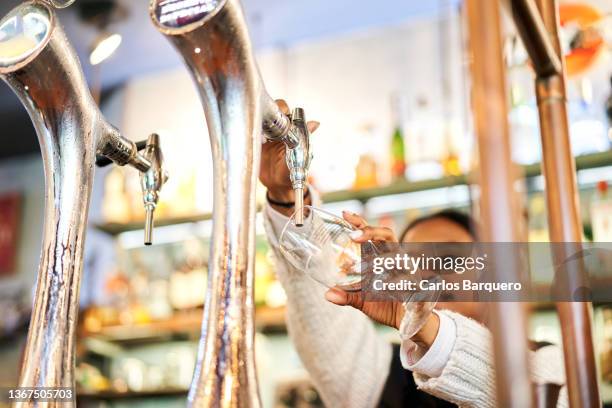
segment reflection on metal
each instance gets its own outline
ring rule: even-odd
[[[474,124],[477,137],[479,154],[480,212],[483,227],[482,242],[516,242],[520,241],[517,220],[521,220],[517,197],[514,191],[514,167],[512,163],[507,115],[505,74],[502,57],[499,6],[499,1],[481,0],[467,0],[470,48],[472,59],[472,101],[474,113]],[[496,372],[497,406],[503,407],[524,408],[533,406],[534,396],[530,381],[527,353],[527,323],[524,305],[517,302],[504,302],[498,301],[491,304],[492,315],[489,321],[493,335]],[[521,281],[525,270],[518,259],[506,259],[493,253],[493,269],[500,281],[513,282]]]
[[[62,0],[64,1],[56,0],[50,0],[52,4],[54,7],[59,9],[66,8],[73,4],[76,0]]]
[[[287,147],[287,160],[296,197],[302,197],[310,161],[309,138],[303,111],[296,108],[291,117],[283,113],[266,92],[253,56],[250,40],[242,9],[238,0],[204,0],[189,2],[152,0],[150,7],[151,18],[159,31],[166,35],[183,57],[197,85],[205,111],[213,154],[214,182],[214,223],[209,268],[209,278],[204,311],[203,325],[196,369],[188,400],[191,407],[252,407],[261,406],[258,390],[253,351],[254,331],[254,306],[253,302],[255,191],[260,155],[262,129],[266,139],[283,141]],[[299,200],[295,205],[298,213],[302,212]]]
[[[536,4],[534,0],[512,0],[511,3],[514,20],[530,58],[532,65],[538,76],[543,77],[561,73],[562,69],[562,63],[558,53],[557,53],[544,24]]]
[[[543,153],[542,166],[546,187],[549,233],[551,242],[565,242],[564,250],[553,253],[555,263],[560,264],[567,256],[580,250],[582,238],[582,225],[579,208],[579,200],[574,159],[571,151],[564,72],[564,66],[561,71],[547,75],[538,75],[535,82],[539,113]],[[587,302],[563,302],[557,304],[563,342],[565,367],[570,407],[601,407],[594,351],[592,324],[592,304]],[[575,262],[574,267],[557,271],[555,278],[559,290],[566,292],[570,298],[588,286],[585,268],[582,262]],[[558,2],[554,0],[536,0],[546,31],[557,55],[561,55],[559,32]],[[533,34],[522,39],[528,43],[535,41]]]
[[[121,165],[128,164],[142,171],[148,171],[151,162],[138,154],[134,143],[124,138],[105,120],[91,97],[78,60],[49,4],[40,0],[22,3],[0,21],[0,76],[15,92],[27,110],[36,130],[43,155],[46,189],[42,252],[32,315],[19,384],[23,387],[74,387],[75,337],[79,299],[79,290],[83,260],[83,250],[96,153],[104,154]],[[21,406],[54,406],[59,404],[30,402],[17,404]]]

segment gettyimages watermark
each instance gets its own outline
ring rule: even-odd
[[[359,285],[367,301],[382,301],[431,300],[436,298],[440,301],[471,302],[513,301],[524,302],[552,302],[575,301],[612,302],[612,243],[378,243],[362,246],[361,261],[362,280]]]

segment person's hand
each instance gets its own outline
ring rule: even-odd
[[[330,288],[325,295],[327,301],[342,306],[350,306],[359,310],[375,321],[399,330],[405,314],[405,308],[402,302],[394,301],[365,301],[362,291],[348,292],[338,288]],[[361,216],[344,211],[343,218],[357,229],[352,235],[353,242],[364,243],[368,241],[381,242],[399,242],[390,228],[369,226]],[[421,328],[412,339],[415,342],[428,347],[432,344],[437,334],[439,323],[437,315],[429,314]],[[426,305],[422,302],[412,305],[412,311],[418,313],[418,309]]]
[[[332,288],[326,294],[326,299],[331,302],[338,305],[349,305],[361,311],[374,320],[382,324],[398,329],[405,313],[401,302],[376,302],[364,301],[362,292],[347,292],[337,288]],[[356,230],[350,235],[354,242],[359,243],[364,243],[368,241],[381,242],[397,242],[395,235],[391,229],[383,227],[379,227],[369,226],[365,220],[360,216],[356,214],[344,211],[342,215],[345,220],[352,225]]]
[[[271,199],[282,202],[294,202],[295,198],[290,179],[289,171],[286,164],[285,155],[285,143],[278,141],[268,141],[262,145],[259,178],[263,185],[268,189],[268,193]],[[287,115],[290,111],[287,103],[283,100],[277,100],[276,102],[280,109]],[[310,133],[314,133],[319,126],[319,122],[313,121],[309,121],[307,126]]]

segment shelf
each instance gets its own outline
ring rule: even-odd
[[[189,390],[181,389],[166,389],[164,390],[156,390],[135,392],[135,391],[122,392],[112,391],[105,391],[95,392],[87,391],[77,392],[77,400],[83,401],[84,400],[106,400],[129,399],[148,398],[171,397],[177,397],[186,396]]]
[[[325,193],[321,196],[325,203],[329,203],[354,200],[365,202],[372,198],[451,187],[470,184],[472,178],[469,174],[459,176],[452,176],[435,179],[412,182],[405,180],[395,182],[387,186],[357,190],[345,190]],[[612,151],[579,156],[576,159],[576,170],[583,170],[608,166],[612,166]],[[125,232],[143,229],[143,221],[126,223],[107,223],[94,225],[98,229],[111,235],[115,235]],[[156,220],[156,226],[164,226],[205,221],[213,218],[211,213]],[[523,166],[524,177],[535,177],[541,175],[541,167],[540,163]]]
[[[144,220],[140,221],[136,221],[125,223],[116,223],[112,222],[94,225],[95,228],[111,235],[117,235],[124,232],[142,230],[144,227]],[[191,216],[177,217],[155,220],[155,227],[192,223],[204,221],[212,219],[212,213],[207,213],[205,214],[196,214]]]
[[[119,344],[123,346],[136,345],[176,339],[196,339],[200,336],[203,311],[199,309],[181,312],[166,320],[154,321],[146,324],[120,325],[103,327],[100,331],[92,332],[83,331],[80,338],[86,341],[91,340]],[[258,330],[264,332],[273,332],[286,331],[285,324],[285,308],[257,307],[255,314],[255,323]]]

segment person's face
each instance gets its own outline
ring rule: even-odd
[[[474,242],[473,237],[463,228],[459,225],[449,220],[442,218],[436,218],[419,223],[409,230],[402,239],[402,242],[411,243],[425,243],[430,242],[449,243],[454,242],[465,243]],[[450,310],[472,318],[481,321],[483,318],[478,302],[438,302],[435,308]]]

